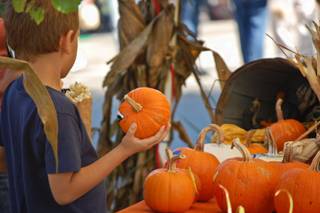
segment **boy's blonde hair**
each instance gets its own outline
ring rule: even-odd
[[[7,35],[7,40],[9,45],[15,52],[16,58],[27,60],[31,60],[38,55],[54,52],[58,50],[60,38],[70,30],[78,31],[79,27],[79,21],[78,12],[64,14],[57,11],[52,5],[50,0],[33,0],[36,6],[43,8],[45,12],[44,19],[39,26],[30,17],[28,13],[16,13],[12,5],[12,1],[8,1],[5,18],[5,24]],[[28,4],[31,0],[27,0]]]

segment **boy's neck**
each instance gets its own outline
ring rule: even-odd
[[[61,90],[61,80],[60,76],[61,66],[58,55],[55,53],[51,54],[42,55],[38,57],[34,61],[30,63],[32,65],[31,66],[42,83],[43,85],[48,86],[59,91]]]

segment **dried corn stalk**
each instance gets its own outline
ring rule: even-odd
[[[310,86],[316,95],[319,101],[320,101],[320,26],[315,22],[314,21],[312,27],[307,27],[312,37],[313,43],[316,50],[316,55],[314,56],[306,56],[301,54],[297,51],[290,50],[290,49],[274,41],[277,45],[287,57],[289,61],[299,69],[301,73],[308,81],[310,85]],[[289,52],[294,54],[293,58],[288,56],[285,52]]]
[[[182,88],[187,78],[194,75],[198,83],[201,95],[203,99],[210,118],[213,122],[214,118],[213,109],[203,88],[195,64],[196,59],[202,51],[212,51],[203,46],[203,42],[196,39],[190,41],[188,38],[192,35],[180,21],[179,16],[180,1],[177,2],[177,6],[170,4],[168,0],[141,0],[136,4],[134,0],[119,0],[120,21],[119,22],[119,36],[121,49],[120,53],[108,63],[112,63],[111,68],[104,81],[104,85],[107,89],[105,94],[104,113],[98,151],[101,156],[110,150],[118,144],[123,136],[123,134],[118,125],[118,120],[112,120],[113,115],[111,110],[113,105],[114,97],[121,101],[124,95],[131,90],[142,86],[146,86],[154,88],[164,92],[167,81],[169,75],[172,76],[173,110],[172,116],[173,126],[173,131],[177,131],[180,137],[188,146],[192,146],[192,142],[181,122],[174,120],[174,115],[180,99],[182,95]],[[156,167],[156,149],[150,150],[133,156],[126,161],[120,166],[108,177],[107,182],[108,193],[107,196],[108,208],[111,212],[117,210],[127,207],[129,205],[142,199],[142,192],[144,177],[152,170]],[[222,75],[225,81],[228,70],[220,56],[214,52],[217,67],[224,73]]]

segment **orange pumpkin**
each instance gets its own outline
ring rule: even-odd
[[[144,199],[147,205],[153,210],[157,212],[184,212],[188,210],[192,205],[195,199],[197,189],[194,176],[188,170],[180,169],[176,168],[176,161],[184,157],[181,155],[173,157],[171,151],[166,151],[169,159],[168,168],[157,169],[149,174],[146,179],[144,183]]]
[[[289,141],[293,141],[297,139],[306,131],[305,128],[302,123],[294,119],[284,119],[283,113],[281,108],[283,101],[280,97],[277,101],[276,106],[276,111],[278,120],[279,121],[273,124],[268,128],[270,133],[271,139],[276,143],[277,147],[277,151],[282,151],[284,147],[285,142]]]
[[[234,142],[235,147],[241,151],[243,158],[242,160],[236,159],[230,159],[220,164],[217,169],[214,179],[214,194],[220,208],[225,212],[227,212],[227,207],[225,197],[221,191],[219,185],[224,186],[229,192],[232,209],[234,209],[239,206],[243,206],[247,213],[270,213],[273,209],[273,196],[274,188],[269,186],[274,182],[273,178],[272,167],[267,162],[252,158],[250,153],[246,147],[242,144],[238,138]]]
[[[318,152],[316,156],[313,160],[310,169],[294,169],[290,170],[283,175],[277,188],[277,189],[281,190],[285,190],[289,192],[292,196],[294,205],[293,213],[299,213],[303,212],[310,213],[318,213],[320,210],[319,189],[320,187],[320,172],[319,168],[320,160],[320,152]],[[275,207],[278,213],[284,213],[288,212],[289,207],[288,203],[288,197],[282,194],[278,194],[274,199]]]
[[[162,126],[167,125],[170,119],[171,114],[170,109],[170,105],[165,95],[159,91],[151,88],[142,87],[134,90],[125,95],[124,100],[121,104],[119,108],[119,112],[118,117],[121,119],[119,124],[123,131],[127,132],[129,128],[132,123],[137,123],[137,130],[135,136],[141,139],[150,137],[156,134]]]
[[[186,158],[182,159],[177,162],[177,167],[185,169],[190,167],[195,174],[199,177],[201,185],[199,192],[198,201],[206,201],[210,200],[213,196],[213,184],[212,179],[215,170],[219,163],[218,159],[213,155],[204,151],[204,142],[206,134],[210,131],[216,131],[216,127],[214,125],[210,125],[203,129],[200,134],[194,149],[188,148],[178,148],[182,155],[186,156]]]

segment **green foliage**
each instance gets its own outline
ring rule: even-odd
[[[14,8],[17,13],[21,13],[24,12],[29,14],[32,19],[33,20],[38,24],[39,24],[43,21],[45,16],[45,12],[43,8],[38,8],[40,7],[35,6],[34,1],[29,1],[31,2],[27,3],[27,0],[12,0],[12,3]],[[54,8],[58,11],[62,13],[69,13],[77,11],[79,5],[81,1],[82,0],[51,0],[51,2]]]
[[[80,5],[81,0],[51,0],[54,7],[59,11],[63,13],[68,13],[75,12],[78,8],[79,3]]]

